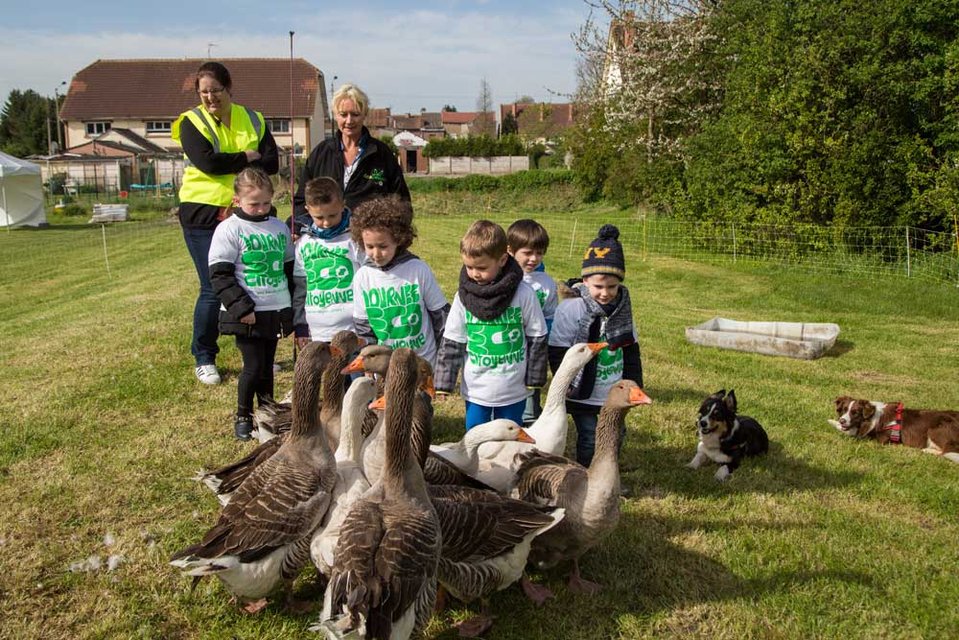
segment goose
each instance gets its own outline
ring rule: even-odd
[[[337,480],[333,491],[331,506],[320,530],[314,535],[310,550],[313,561],[322,575],[329,578],[333,562],[335,549],[341,525],[350,507],[370,486],[361,466],[360,449],[363,439],[361,431],[362,422],[367,412],[369,403],[375,399],[376,387],[374,380],[364,377],[353,381],[345,396],[339,444],[335,454]]]
[[[509,586],[522,577],[533,540],[555,526],[564,518],[565,509],[536,505],[479,489],[457,486],[429,486],[428,491],[439,520],[443,540],[438,569],[438,581],[445,590],[458,599],[467,603],[478,598],[482,600],[482,613],[457,625],[461,637],[477,637],[491,627],[492,619],[487,613],[486,596]]]
[[[248,602],[245,609],[252,614],[266,605],[265,597],[283,583],[289,586],[309,557],[309,547],[313,532],[320,524],[328,508],[335,479],[334,462],[318,419],[318,397],[321,372],[337,349],[318,342],[307,345],[296,365],[294,379],[293,425],[289,436],[275,454],[255,469],[237,490],[215,524],[198,543],[175,553],[170,563],[197,580],[207,575],[216,575],[236,597]]]
[[[411,446],[414,458],[422,469],[428,455],[431,436],[433,387],[432,382],[432,367],[423,359],[415,355],[416,371],[415,379],[417,387],[412,406]],[[386,432],[383,419],[381,417],[364,442],[361,453],[364,472],[372,485],[380,478],[386,459]],[[384,361],[388,364],[391,354],[382,354],[369,361],[364,360],[363,368],[374,367],[378,370]],[[384,378],[389,384],[388,373]]]
[[[476,450],[485,442],[516,441],[535,444],[535,440],[514,421],[506,419],[496,419],[489,422],[480,424],[467,431],[463,438],[459,441],[430,446],[430,454],[425,461],[424,474],[428,483],[436,485],[459,485],[490,489],[488,485],[480,482],[474,478],[480,465]]]
[[[285,440],[290,427],[292,414],[286,409],[276,409],[277,403],[261,405],[266,411],[274,411],[278,421],[271,423],[270,428],[280,428],[279,436],[268,430],[257,431],[257,438],[262,441],[254,450],[239,460],[209,472],[201,471],[194,479],[202,482],[215,493],[222,506],[228,504],[233,493],[256,467],[276,453]],[[343,398],[343,385],[340,371],[352,353],[366,342],[351,331],[341,331],[335,335],[330,344],[338,350],[332,351],[329,363],[323,370],[321,386],[323,396],[319,416],[325,430],[330,448],[334,449],[338,441]]]
[[[410,349],[401,348],[394,351],[390,361],[384,397],[375,402],[385,406],[386,461],[381,478],[352,506],[341,527],[331,578],[325,596],[322,622],[310,628],[324,632],[328,638],[357,637],[404,639],[425,627],[435,601],[437,569],[441,544],[441,531],[435,510],[429,498],[421,470],[412,456],[410,443],[413,403],[416,387],[416,357]]]
[[[607,343],[596,343],[579,343],[569,348],[551,381],[541,416],[526,431],[536,442],[535,449],[560,456],[565,450],[567,431],[566,392],[578,373]],[[502,493],[508,493],[514,481],[517,465],[514,458],[517,454],[533,450],[535,445],[519,441],[500,441],[481,444],[477,452],[480,465],[474,477]]]
[[[334,335],[329,344],[343,351],[340,355],[333,357],[323,376],[321,395],[322,400],[320,419],[325,423],[331,448],[336,449],[344,388],[340,372],[355,352],[366,344],[364,340],[351,331],[343,330]],[[254,435],[262,444],[289,431],[292,418],[292,393],[288,393],[281,402],[267,401],[260,405],[254,415]]]
[[[566,508],[566,516],[560,524],[534,540],[529,557],[530,563],[540,569],[549,569],[565,559],[573,562],[568,586],[577,593],[596,594],[602,586],[581,578],[578,561],[580,557],[599,542],[615,528],[620,514],[620,477],[617,457],[621,431],[624,427],[626,414],[632,407],[653,402],[632,380],[621,380],[612,386],[600,412],[596,432],[596,445],[594,457],[588,469],[564,457],[538,451],[527,452],[516,456],[519,464],[513,497],[537,504]],[[528,596],[539,603],[552,595],[547,588],[533,585],[527,581],[522,584]]]
[[[369,376],[374,376],[377,381],[377,395],[382,395],[384,382],[392,352],[390,347],[378,344],[372,344],[362,348],[359,353],[342,372],[345,374],[364,373]],[[363,436],[368,437],[379,421],[380,416],[370,411],[363,425]]]

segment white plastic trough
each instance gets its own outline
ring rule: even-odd
[[[778,356],[783,356],[802,359],[815,359],[820,357],[833,346],[840,332],[839,326],[832,323],[811,323],[740,321],[716,317],[701,324],[686,328],[686,339],[693,344]]]

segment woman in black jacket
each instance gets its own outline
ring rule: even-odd
[[[309,226],[311,220],[305,208],[304,190],[306,182],[317,177],[329,177],[339,182],[344,194],[345,204],[351,209],[361,202],[379,195],[397,194],[403,199],[410,201],[410,194],[396,157],[387,145],[373,137],[364,125],[369,109],[369,100],[366,94],[355,85],[347,83],[339,88],[333,98],[333,112],[338,128],[333,137],[319,143],[312,151],[303,170],[294,199],[294,211],[296,215],[298,226]]]

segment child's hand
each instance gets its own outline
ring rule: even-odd
[[[446,402],[452,397],[451,393],[445,391],[441,391],[437,390],[435,395],[434,402]]]
[[[310,337],[296,337],[295,342],[297,349],[301,350],[308,346],[312,340]]]
[[[244,324],[253,325],[255,324],[255,313],[251,312],[241,318],[240,317],[240,322]]]

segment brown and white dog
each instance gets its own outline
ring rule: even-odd
[[[888,403],[857,399],[847,396],[840,396],[834,401],[838,420],[827,421],[847,436],[874,439],[881,444],[901,444],[945,457],[959,464],[959,411],[928,410],[904,408],[902,403]]]

